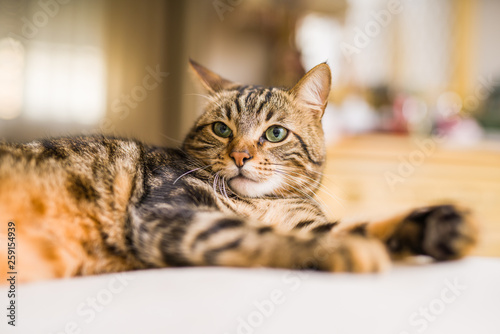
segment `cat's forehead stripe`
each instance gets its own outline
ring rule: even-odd
[[[252,116],[257,116],[261,113],[262,109],[266,106],[269,100],[269,98],[267,94],[266,94],[264,98],[262,98],[263,94],[263,91],[262,93],[258,95],[255,99],[254,108],[249,108],[250,113],[254,115]],[[260,100],[260,102],[258,105],[258,101]]]
[[[220,117],[236,124],[240,131],[246,132],[258,125],[277,117],[283,118],[282,113],[276,113],[276,108],[281,108],[284,101],[288,100],[288,96],[283,89],[274,87],[250,86],[239,86],[229,90],[224,91],[220,96],[220,102],[214,107],[213,111],[217,117]]]
[[[244,104],[247,109],[255,92],[254,91],[250,91],[247,95],[245,99],[245,100]]]
[[[224,108],[225,110],[225,114],[228,120],[231,120],[231,113],[232,109],[231,107],[226,105]]]
[[[274,113],[272,109],[270,110],[269,111],[266,116],[266,119],[264,120],[268,121],[273,117]]]
[[[259,115],[263,108],[263,106],[268,104],[270,100],[272,93],[272,92],[270,89],[265,95],[261,105],[256,111],[256,115]]]
[[[250,115],[254,117],[259,115],[265,108],[270,101],[273,91],[273,89],[258,87],[248,86],[243,89],[238,89],[236,97],[234,99],[234,103],[236,106],[236,110],[240,116],[244,116],[244,114]]]
[[[241,114],[241,107],[239,99],[237,99],[239,98],[235,99],[235,102],[236,110],[238,114]]]

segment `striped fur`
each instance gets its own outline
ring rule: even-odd
[[[210,101],[179,149],[148,146],[136,141],[98,136],[49,139],[23,144],[5,143],[0,145],[0,224],[15,221],[17,230],[20,277],[25,281],[158,267],[198,265],[289,268],[363,272],[379,271],[389,267],[390,257],[424,254],[443,260],[461,257],[475,244],[477,231],[467,212],[451,206],[425,208],[387,221],[346,226],[327,220],[314,195],[320,184],[325,155],[321,120],[330,87],[330,70],[324,63],[311,70],[292,90],[235,84],[192,62],[192,66],[209,92]],[[265,138],[266,129],[277,124],[289,132],[284,140],[274,143]],[[223,121],[233,132],[228,138],[217,136],[212,125]],[[242,155],[242,167],[237,167],[235,153]],[[0,236],[2,243],[7,238],[6,229],[1,229]],[[6,267],[0,267],[1,275],[7,272]],[[0,256],[5,257],[5,248],[0,250]]]

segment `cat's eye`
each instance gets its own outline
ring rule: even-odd
[[[227,138],[232,135],[232,131],[225,123],[221,122],[217,122],[213,124],[213,130],[215,134],[221,137],[226,138]]]
[[[287,135],[288,131],[284,127],[278,126],[271,126],[266,130],[265,135],[267,140],[274,143],[279,142],[285,139]]]

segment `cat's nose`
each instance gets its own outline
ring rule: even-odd
[[[249,153],[245,151],[241,152],[232,151],[229,155],[234,161],[237,167],[243,167],[244,163],[252,158]]]

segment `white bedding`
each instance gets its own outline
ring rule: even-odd
[[[423,265],[399,265],[383,275],[356,275],[262,269],[194,268],[149,270],[21,285],[17,286],[17,316],[15,329],[6,324],[7,289],[4,285],[0,289],[2,314],[0,327],[2,333],[218,333],[222,334],[245,333],[365,333],[403,334],[424,333],[432,334],[465,333],[500,334],[500,259],[470,258],[461,261]]]

